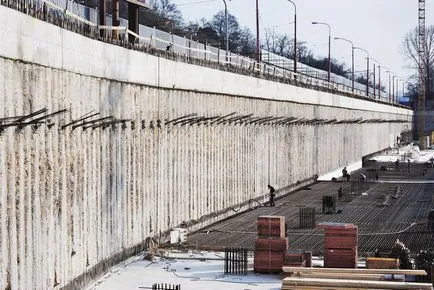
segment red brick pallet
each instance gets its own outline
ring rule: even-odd
[[[288,247],[288,238],[286,238],[285,216],[261,216],[257,218],[258,233],[258,237],[255,242],[254,271],[258,273],[281,273],[284,260],[284,255]]]
[[[266,251],[279,252],[283,253],[287,250],[288,246],[288,238],[257,238],[255,242],[255,250],[258,251]]]
[[[285,221],[285,217],[283,216],[259,216],[257,220],[258,232],[258,236],[263,237],[270,237],[283,238],[286,236]]]
[[[328,249],[357,249],[358,245],[358,243],[357,236],[353,237],[343,236],[331,236],[327,234],[326,233],[325,240],[325,248]]]
[[[322,223],[317,226],[324,229],[325,229],[324,252],[324,267],[331,268],[357,268],[358,232],[357,226],[353,224],[341,223]]]
[[[254,262],[254,271],[258,273],[278,273],[282,272],[283,261],[284,259],[284,254],[281,252],[259,251],[255,251]]]

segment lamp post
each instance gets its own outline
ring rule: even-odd
[[[394,74],[393,79],[394,90],[395,96],[395,101],[398,105],[399,103],[399,82],[401,81],[398,75],[396,74]]]
[[[374,80],[373,84],[374,98],[375,100],[376,94],[376,82],[375,84],[376,76],[376,70],[375,63],[373,63],[373,72]],[[368,58],[374,62],[376,62],[380,68],[380,63],[376,60],[372,58]],[[379,86],[379,97],[381,97],[381,83]]]
[[[354,94],[354,47],[353,42],[345,38],[336,37],[333,39],[338,40],[342,40],[347,42],[351,44],[352,50],[352,91]]]
[[[317,24],[322,25],[326,25],[328,28],[329,33],[328,36],[328,78],[327,78],[329,83],[330,82],[331,68],[331,28],[329,24],[324,22],[312,22],[313,25]]]
[[[226,0],[223,0],[225,7],[225,22],[226,38],[226,61],[228,61],[229,42],[228,35],[229,35],[228,30],[228,14]]]
[[[369,97],[369,52],[366,50],[362,48],[358,47],[354,47],[354,49],[360,50],[365,52],[367,55],[367,73],[366,82],[367,80],[366,87],[366,96]]]
[[[260,60],[259,41],[259,11],[258,0],[256,0],[256,54],[257,66],[259,67]]]
[[[395,84],[395,78],[398,79],[396,75],[393,75],[392,79],[393,87],[392,92],[393,90],[393,98],[395,103],[397,103],[398,88],[396,87],[395,86],[396,82]]]
[[[391,99],[391,74],[391,72],[389,68],[386,72],[387,74],[388,72],[388,90],[389,102],[393,101]]]
[[[296,5],[292,0],[288,0],[294,7],[294,61],[293,59],[294,65],[294,73],[297,73],[297,15],[296,10],[297,12]]]
[[[381,65],[379,64],[378,68],[378,72],[379,88],[379,99],[381,99],[381,92],[382,88],[381,81]]]

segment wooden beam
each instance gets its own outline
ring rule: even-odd
[[[339,279],[358,280],[362,280],[385,281],[404,281],[405,275],[398,275],[394,277],[388,274],[367,274],[345,273],[296,273],[291,277],[312,278],[328,278]]]
[[[370,290],[372,289],[362,288],[357,288],[339,287],[332,287],[332,288],[329,286],[320,287],[306,286],[282,286],[281,290],[331,290],[329,289],[338,290]],[[374,289],[377,290],[383,290],[381,289]]]
[[[404,289],[411,289],[432,290],[432,283],[420,283],[402,282],[398,282],[390,281],[392,282],[380,281],[358,280],[336,279],[307,278],[289,277],[282,280],[282,285],[286,287],[291,286],[303,286],[324,287],[328,287],[333,289],[340,288],[348,288],[355,289],[353,288],[372,289],[393,289],[397,290]]]
[[[296,267],[285,267],[285,266],[281,269],[285,272],[290,273],[294,272],[309,273],[343,273],[366,274],[387,274],[410,275],[418,275],[425,276],[427,275],[426,271],[422,270],[416,270],[394,269],[370,269],[360,268],[356,269],[340,268],[318,268]]]

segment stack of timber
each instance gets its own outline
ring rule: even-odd
[[[325,222],[317,225],[317,227],[325,229],[324,267],[335,268],[357,268],[358,233],[358,229],[356,225],[347,223],[337,223]]]
[[[429,283],[422,283],[404,282],[405,275],[426,275],[426,272],[422,270],[409,270],[387,269],[353,269],[331,268],[316,268],[294,267],[283,267],[283,271],[292,275],[282,280],[282,290],[304,290],[337,289],[341,290],[370,289],[411,289],[432,290],[432,285]]]
[[[284,256],[288,247],[288,240],[286,236],[286,225],[284,216],[260,216],[257,221],[258,231],[258,237],[255,242],[254,271],[258,273],[281,273],[284,260]]]
[[[399,258],[391,258],[371,257],[367,257],[366,260],[366,268],[371,269],[399,269],[399,267],[400,263]]]

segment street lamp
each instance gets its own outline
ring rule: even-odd
[[[394,73],[393,80],[393,86],[394,98],[396,103],[399,103],[399,77],[395,74]],[[396,77],[396,81],[395,83],[395,79]]]
[[[294,61],[294,73],[297,73],[297,20],[296,5],[292,0],[288,0],[292,5],[293,3],[294,9]]]
[[[388,88],[389,102],[392,102],[391,95],[391,73],[390,69],[387,68],[385,69],[387,69],[386,72],[387,74],[388,72]]]
[[[352,91],[354,94],[354,47],[353,42],[347,39],[338,37],[333,38],[336,40],[342,40],[347,42],[351,44],[352,48]]]
[[[373,65],[373,73],[374,79],[373,84],[374,100],[376,96],[376,82],[375,84],[376,76],[376,70],[375,63]],[[368,58],[371,60],[372,60],[372,61],[377,63],[380,68],[380,63],[376,60],[372,58]],[[381,96],[381,85],[379,81],[379,99]],[[379,76],[380,78],[380,75]]]
[[[327,26],[329,31],[328,40],[328,82],[330,82],[331,68],[331,29],[329,24],[324,22],[312,22],[313,25],[317,24],[320,25],[325,25]]]
[[[226,38],[226,62],[228,59],[229,45],[229,41],[228,24],[228,14],[226,0],[223,0],[225,7],[225,22]]]
[[[260,47],[259,42],[259,9],[258,0],[256,0],[256,55],[257,65],[259,69],[259,65],[261,58],[260,56],[259,45]]]
[[[367,80],[366,89],[366,96],[369,97],[369,52],[366,50],[359,47],[354,47],[354,49],[357,49],[363,51],[367,53],[367,73],[366,82]]]

